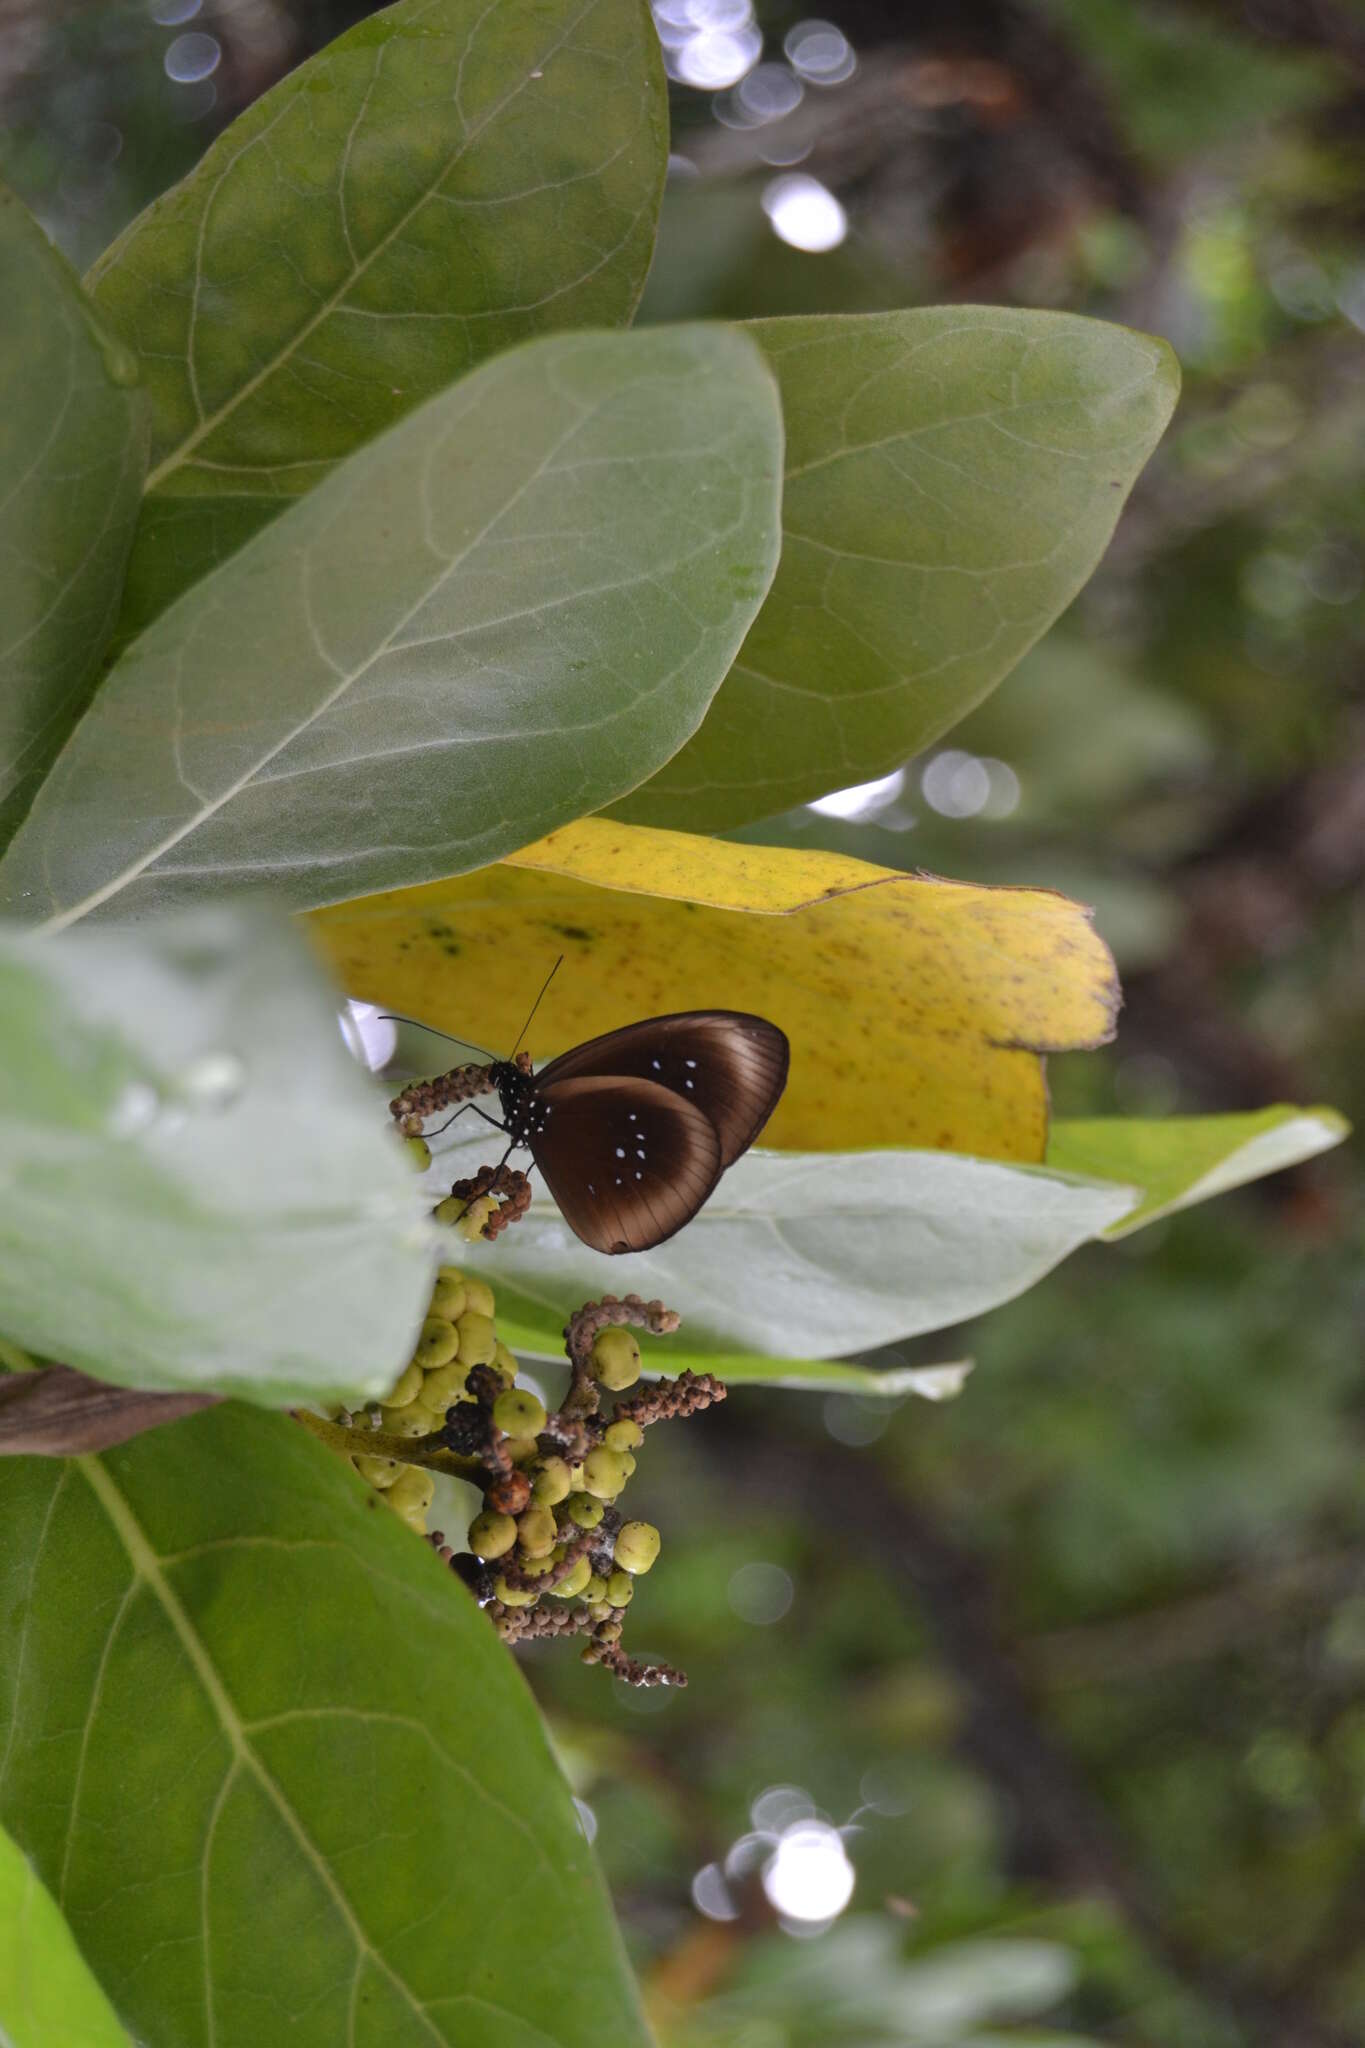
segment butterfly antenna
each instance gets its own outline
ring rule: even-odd
[[[561,954],[556,960],[540,991],[512,1050],[508,1056],[509,1060],[514,1058],[555,975],[565,956]]]
[[[383,1021],[394,1021],[409,1024],[416,1028],[444,1038],[452,1044],[463,1046],[478,1052],[491,1061],[496,1059],[497,1055],[471,1041],[426,1024],[421,1020],[399,1013],[376,1013]]]

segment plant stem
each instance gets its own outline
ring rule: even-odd
[[[365,1429],[350,1428],[327,1420],[307,1409],[292,1410],[294,1418],[321,1442],[340,1454],[385,1457],[462,1478],[475,1478],[483,1469],[477,1459],[452,1452],[446,1445],[440,1431],[417,1437],[407,1437]]]

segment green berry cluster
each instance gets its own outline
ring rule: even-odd
[[[413,1355],[370,1420],[388,1438],[426,1438],[443,1429],[451,1406],[465,1399],[468,1374],[476,1367],[488,1367],[511,1388],[518,1367],[514,1355],[497,1336],[493,1320],[496,1300],[488,1284],[447,1264],[440,1267]],[[423,1535],[435,1485],[430,1471],[396,1456],[361,1453],[352,1454],[353,1466],[405,1523]]]
[[[343,1438],[356,1470],[405,1523],[428,1540],[474,1594],[505,1641],[569,1634],[587,1637],[583,1655],[634,1684],[684,1684],[684,1676],[667,1665],[639,1663],[620,1649],[624,1611],[661,1552],[660,1532],[651,1522],[625,1518],[618,1504],[636,1469],[636,1454],[651,1423],[695,1412],[724,1397],[725,1388],[710,1375],[686,1373],[635,1392],[643,1366],[635,1327],[665,1335],[679,1320],[660,1303],[608,1296],[577,1311],[565,1332],[571,1385],[554,1414],[531,1388],[517,1385],[517,1359],[496,1333],[494,1295],[487,1283],[445,1264],[439,1270],[413,1354],[369,1420],[377,1434],[372,1452],[357,1446],[350,1416]],[[457,1552],[426,1525],[434,1491],[433,1468],[454,1470],[480,1487],[484,1503],[467,1528],[468,1552]],[[473,1189],[470,1216],[485,1197]],[[602,1396],[616,1397],[605,1413]]]

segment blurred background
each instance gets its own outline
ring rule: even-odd
[[[965,1395],[947,1406],[751,1394],[652,1442],[647,1481],[666,1556],[640,1590],[631,1647],[687,1666],[689,1691],[627,1693],[554,1650],[529,1664],[607,1872],[667,2048],[837,2048],[1100,2041],[1168,2048],[1327,2048],[1365,2033],[1365,1298],[1360,1151],[1350,1149],[1076,1259],[1013,1307],[894,1360],[976,1355]],[[1117,1045],[1052,1063],[1053,1100],[1067,1113],[1164,1114],[1324,1100],[1365,1119],[1365,8],[1353,0],[832,0],[828,19],[770,0],[654,0],[673,87],[674,161],[644,319],[870,309],[967,299],[1078,310],[1163,333],[1182,358],[1186,396],[1100,571],[1058,628],[947,742],[882,781],[753,828],[750,834],[973,879],[1055,886],[1094,904],[1127,988]],[[324,0],[0,0],[0,170],[81,267],[258,92],[370,8]]]

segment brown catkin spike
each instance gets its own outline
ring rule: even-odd
[[[491,1079],[492,1067],[486,1063],[464,1065],[432,1078],[411,1083],[390,1102],[389,1109],[404,1135],[420,1135],[422,1123],[429,1117],[485,1094],[496,1093],[496,1083]]]
[[[511,1642],[578,1635],[590,1631],[595,1624],[585,1609],[564,1606],[509,1609],[494,1600],[487,1609],[504,1641]]]
[[[547,1572],[536,1575],[528,1574],[508,1558],[500,1560],[501,1571],[507,1585],[514,1590],[548,1593],[569,1577],[579,1559],[592,1548],[596,1540],[596,1531],[583,1531],[579,1536],[566,1545],[564,1557]]]
[[[614,1420],[632,1420],[643,1429],[654,1422],[688,1417],[726,1399],[728,1389],[714,1374],[685,1371],[676,1378],[660,1380],[625,1402],[618,1403],[614,1411]]]
[[[532,1188],[527,1174],[503,1165],[495,1167],[484,1165],[473,1177],[456,1181],[450,1189],[451,1197],[469,1206],[488,1194],[499,1198],[497,1208],[484,1223],[482,1238],[491,1241],[523,1216],[531,1206]]]
[[[688,1684],[686,1673],[665,1663],[648,1663],[629,1657],[617,1645],[593,1643],[584,1651],[584,1660],[597,1663],[628,1684],[637,1687],[672,1686],[682,1688]]]

